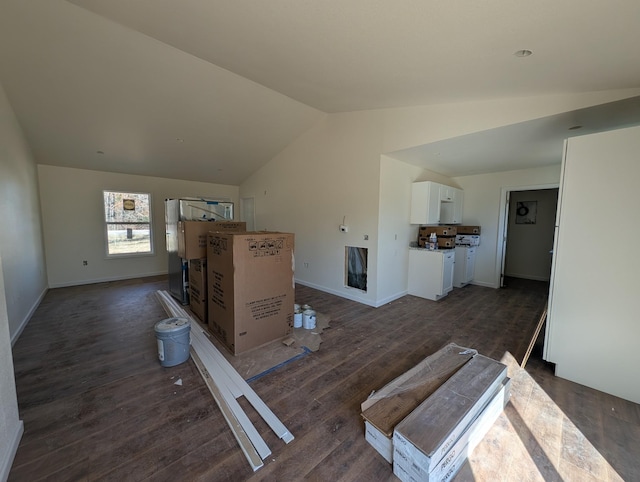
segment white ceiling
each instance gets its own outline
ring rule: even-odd
[[[380,108],[632,88],[640,88],[640,66],[635,48],[640,44],[640,3],[636,0],[557,0],[472,2],[459,0],[260,0],[3,0],[0,6],[0,78],[40,163],[238,184],[327,113]],[[461,175],[560,162],[561,138],[566,137],[566,118],[550,118],[401,151],[391,155],[447,175]],[[597,114],[598,126],[585,123],[594,117],[587,112],[567,114],[589,129],[605,129],[639,121],[638,102],[615,104]],[[523,59],[512,55],[518,49],[531,49],[534,54]]]

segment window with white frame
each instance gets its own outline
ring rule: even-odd
[[[104,191],[105,234],[107,256],[119,256],[144,255],[153,254],[150,193],[139,193],[108,191]]]

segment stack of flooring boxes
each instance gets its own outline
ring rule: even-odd
[[[473,350],[453,344],[449,344],[374,394],[362,404],[362,414],[365,420],[365,438],[388,461],[393,463],[394,474],[404,481],[419,481],[448,480],[453,477],[502,411],[509,398],[509,383],[505,365],[478,354]]]
[[[419,226],[418,246],[423,248],[428,247],[431,233],[435,233],[437,238],[437,246],[430,249],[453,249],[455,246],[457,231],[457,226],[450,226],[441,225],[437,226]]]

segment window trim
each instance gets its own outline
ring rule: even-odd
[[[102,193],[103,229],[103,234],[105,259],[135,258],[155,255],[155,249],[153,225],[152,206],[152,194],[148,192],[125,190],[103,189]],[[108,222],[105,201],[105,193],[133,194],[140,195],[146,195],[148,199],[149,209],[149,222]],[[144,224],[148,224],[149,228],[150,246],[150,250],[142,252],[115,253],[113,254],[109,253],[109,247],[108,226],[113,224],[122,225],[133,224],[137,225]]]

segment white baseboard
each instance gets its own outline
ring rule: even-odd
[[[352,294],[350,291],[346,292],[340,291],[318,285],[305,281],[296,279],[295,283],[302,285],[328,293],[363,304],[376,308],[407,295],[407,291],[397,293],[382,300],[371,301],[355,294],[358,290],[354,289]]]
[[[58,288],[84,285],[108,282],[125,280],[139,278],[149,277],[162,275],[166,275],[168,273],[165,269],[164,271],[140,274],[102,278],[86,280],[79,280],[61,283],[50,284],[50,288]]]
[[[8,445],[8,449],[6,453],[0,455],[0,481],[4,482],[7,481],[11,467],[13,463],[21,438],[24,432],[24,425],[22,420],[19,420],[15,431],[12,438],[7,437]]]
[[[34,304],[33,304],[31,308],[20,324],[16,332],[11,334],[11,346],[13,347],[30,320],[33,314],[40,304],[48,291],[48,287],[45,287]]]
[[[405,296],[408,294],[408,293],[407,289],[403,291],[395,294],[381,300],[377,300],[375,307],[379,307],[396,300]]]

